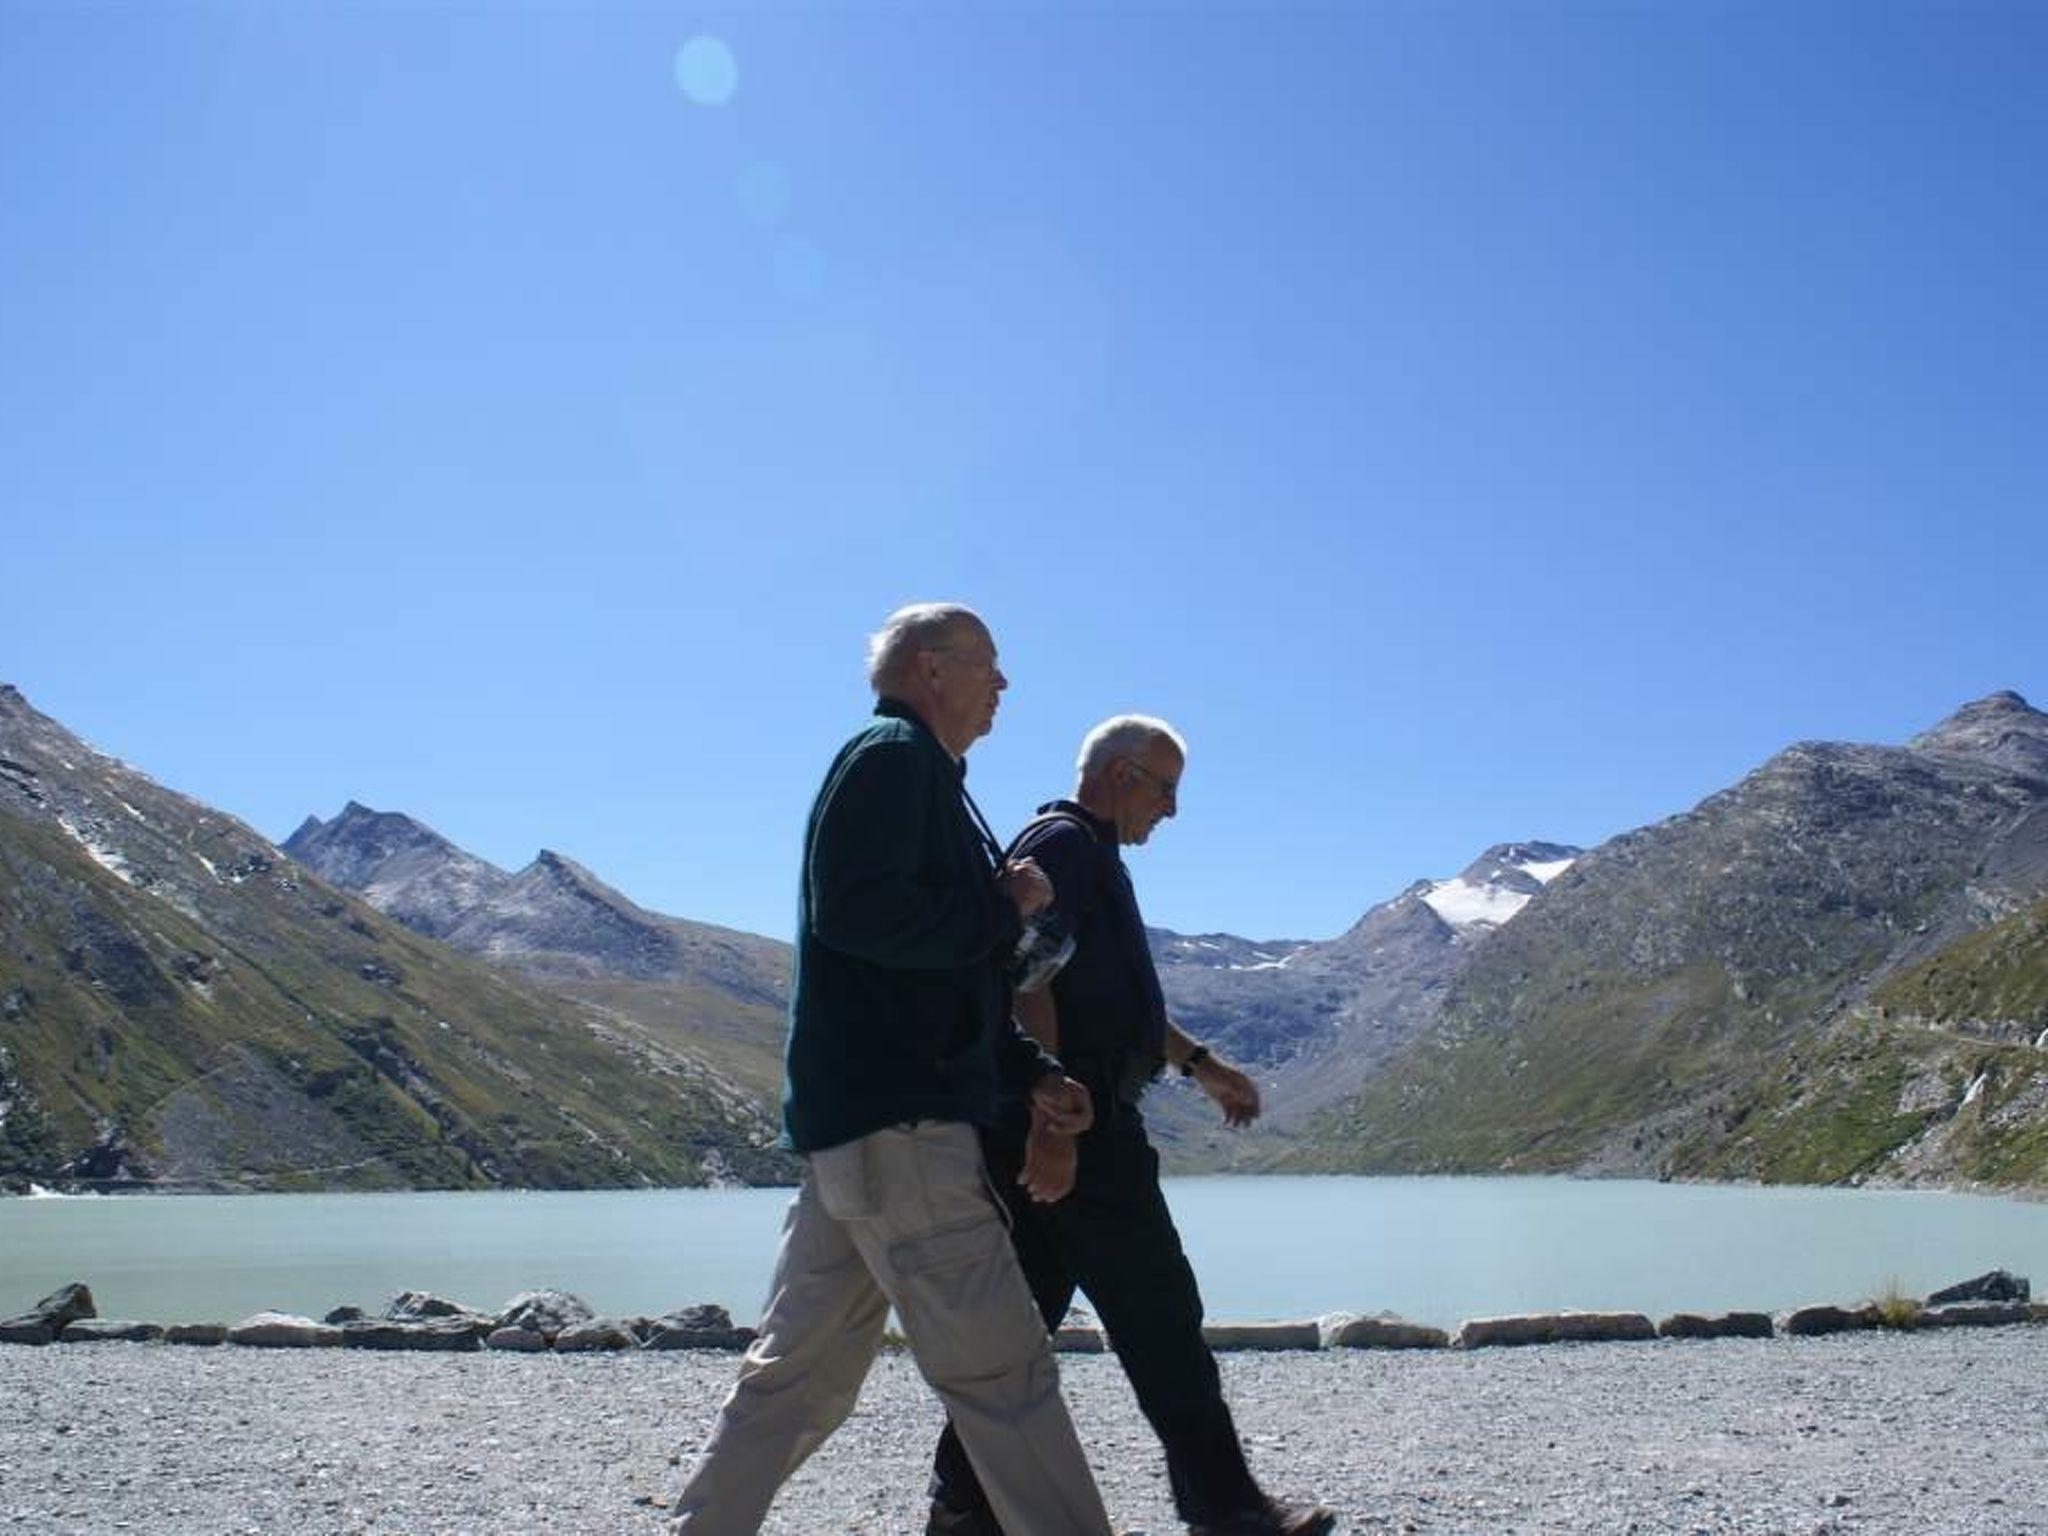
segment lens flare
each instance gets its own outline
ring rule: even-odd
[[[676,53],[674,68],[676,81],[685,96],[699,105],[722,106],[734,96],[738,81],[737,63],[730,47],[720,39],[707,35],[700,35],[687,40]]]

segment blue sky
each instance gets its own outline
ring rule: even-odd
[[[860,640],[899,601],[957,596],[991,618],[1014,686],[971,779],[998,824],[1062,789],[1084,727],[1122,708],[1165,713],[1193,739],[1181,817],[1135,858],[1149,917],[1180,929],[1321,938],[1417,877],[1449,875],[1495,840],[1594,841],[1685,808],[1796,738],[1899,740],[2001,686],[2048,703],[2048,180],[2048,8],[2037,4],[1357,4],[1352,6],[0,4],[0,676],[100,746],[278,836],[351,798],[411,813],[504,865],[555,847],[655,908],[786,935],[803,812],[830,752],[865,711]],[[701,102],[678,77],[679,50],[707,36],[730,52],[731,95]]]

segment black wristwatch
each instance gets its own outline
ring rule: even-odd
[[[1185,1076],[1192,1076],[1195,1069],[1210,1058],[1212,1054],[1206,1044],[1197,1043],[1180,1064],[1180,1071]]]

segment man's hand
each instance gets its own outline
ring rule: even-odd
[[[1052,1203],[1066,1196],[1072,1189],[1077,1172],[1078,1152],[1074,1137],[1053,1131],[1035,1112],[1026,1142],[1024,1163],[1016,1181],[1035,1202]]]
[[[1078,1149],[1074,1138],[1093,1123],[1092,1099],[1084,1084],[1059,1074],[1047,1074],[1033,1087],[1030,1098],[1030,1128],[1026,1142],[1024,1163],[1016,1181],[1036,1201],[1049,1204],[1062,1198],[1071,1191],[1077,1172]]]
[[[1024,858],[1008,861],[998,876],[998,884],[1003,893],[1015,906],[1021,919],[1027,920],[1050,905],[1054,897],[1053,885],[1034,859]]]
[[[1047,1073],[1032,1087],[1030,1098],[1034,1130],[1042,1124],[1052,1133],[1070,1138],[1088,1130],[1092,1126],[1094,1117],[1091,1095],[1085,1085],[1074,1079],[1054,1073]]]
[[[1221,1109],[1227,1125],[1240,1128],[1250,1125],[1260,1115],[1262,1106],[1258,1086],[1248,1075],[1213,1053],[1192,1069],[1194,1079]]]

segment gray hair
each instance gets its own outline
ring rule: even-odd
[[[877,631],[869,637],[867,648],[867,675],[871,686],[878,692],[899,681],[912,656],[922,650],[939,648],[952,642],[955,628],[967,619],[980,624],[979,616],[967,606],[946,601],[908,604],[891,613]]]
[[[1187,752],[1185,740],[1164,719],[1127,713],[1107,719],[1090,730],[1082,742],[1077,760],[1077,772],[1085,779],[1101,771],[1117,758],[1135,758],[1157,741],[1168,741],[1184,759]]]

